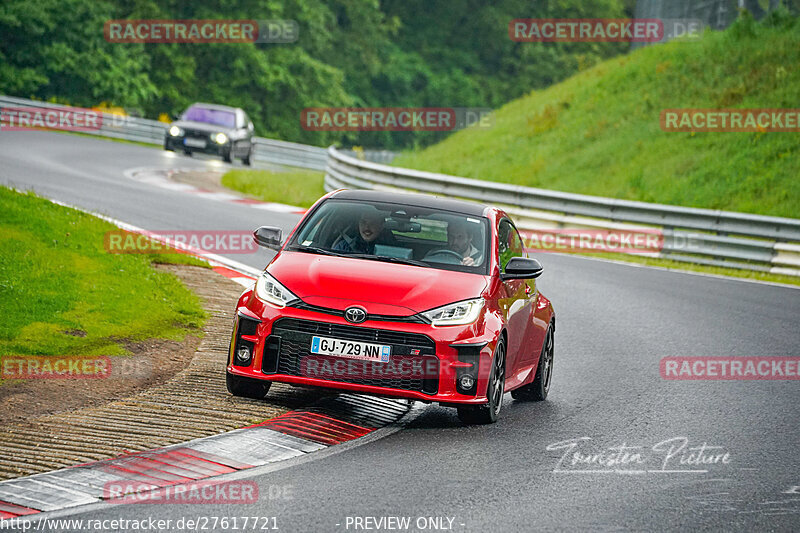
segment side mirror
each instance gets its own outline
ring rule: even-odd
[[[254,130],[254,126],[252,122],[250,120],[247,125],[247,129],[250,131],[252,131]]]
[[[504,271],[500,276],[501,280],[518,279],[534,279],[539,277],[543,271],[543,267],[539,261],[531,258],[513,257],[508,262]]]
[[[254,231],[253,234],[255,242],[260,246],[276,250],[279,250],[281,246],[282,236],[282,231],[280,228],[269,226],[261,226]]]

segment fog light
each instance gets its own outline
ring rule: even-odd
[[[251,353],[249,347],[243,345],[238,348],[236,354],[236,358],[238,363],[242,364],[246,364],[250,361]]]
[[[466,374],[460,377],[460,387],[465,390],[468,390],[472,388],[475,382],[474,378],[471,374]]]

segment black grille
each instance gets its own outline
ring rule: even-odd
[[[362,327],[327,323],[295,319],[283,318],[275,322],[272,330],[281,329],[288,331],[316,335],[334,336],[338,338],[383,344],[404,346],[410,348],[423,349],[430,353],[435,353],[435,342],[430,338],[421,334],[409,333],[366,328]]]
[[[210,136],[209,132],[199,130],[185,129],[184,132],[184,136],[194,138],[208,140]]]
[[[373,363],[329,356],[311,356],[309,351],[313,335],[334,337],[340,339],[391,345],[392,353],[389,364],[396,368],[406,364],[405,368],[424,369],[424,372],[413,371],[411,377],[406,377],[402,374],[377,376],[374,372],[349,373],[328,377],[322,372],[312,376],[337,381],[404,390],[420,391],[429,394],[436,394],[438,390],[438,360],[435,356],[435,344],[433,340],[424,335],[310,321],[284,318],[274,322],[272,335],[280,338],[277,373],[298,376],[311,376],[305,371],[311,363],[303,360],[310,357],[314,359],[316,366],[321,360],[326,363],[325,368],[329,368],[339,361],[363,369]],[[381,368],[379,363],[369,368]]]

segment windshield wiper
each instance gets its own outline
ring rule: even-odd
[[[310,246],[301,246],[295,245],[288,248],[291,251],[299,251],[309,253],[342,257],[346,257],[350,254],[344,254],[318,247]]]
[[[430,267],[427,263],[420,261],[412,259],[401,258],[385,256],[378,256],[367,254],[347,254],[347,257],[354,257],[364,259],[388,262],[424,267]]]

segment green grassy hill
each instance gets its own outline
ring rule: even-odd
[[[800,108],[800,22],[787,16],[773,17],[760,24],[743,17],[725,32],[708,32],[700,42],[677,42],[647,47],[623,57],[612,59],[543,91],[536,91],[497,110],[492,128],[464,130],[423,151],[405,154],[394,161],[395,165],[462,176],[549,189],[627,199],[800,218],[800,133],[666,133],[660,127],[660,111],[671,108]]]

